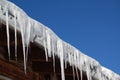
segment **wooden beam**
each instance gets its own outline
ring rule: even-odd
[[[30,71],[29,70],[26,75],[24,72],[24,70],[19,67],[16,66],[12,64],[9,63],[11,62],[3,61],[1,58],[0,61],[0,75],[3,75],[8,77],[14,80],[33,80],[33,73]]]

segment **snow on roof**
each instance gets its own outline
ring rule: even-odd
[[[87,76],[88,80],[93,80],[93,78],[96,80],[120,80],[120,76],[119,75],[104,67],[99,64],[99,62],[88,56],[84,54],[74,47],[68,43],[62,40],[50,29],[41,23],[31,18],[21,9],[14,4],[6,0],[0,0],[0,20],[6,25],[7,37],[7,42],[9,57],[10,55],[10,45],[9,41],[10,41],[9,31],[9,27],[15,30],[15,43],[16,43],[15,47],[17,50],[17,31],[21,33],[22,38],[24,61],[24,69],[26,73],[26,69],[27,55],[28,53],[24,51],[28,50],[28,48],[27,49],[24,47],[28,47],[29,45],[30,42],[37,43],[38,46],[42,46],[44,48],[46,57],[46,62],[48,59],[48,57],[53,57],[53,61],[56,55],[57,56],[60,58],[61,75],[61,79],[64,80],[65,80],[65,75],[64,71],[66,62],[67,62],[72,66],[73,70],[78,68],[81,74],[81,76],[83,72],[85,72]],[[18,56],[16,55],[15,55],[16,57]],[[81,78],[81,80],[82,80],[82,76]],[[79,77],[78,78],[79,80]]]

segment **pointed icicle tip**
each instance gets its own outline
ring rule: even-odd
[[[8,3],[6,6],[6,26],[7,38],[7,45],[8,51],[9,61],[10,59],[10,39],[9,26],[9,22],[8,9]]]

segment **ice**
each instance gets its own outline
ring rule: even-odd
[[[79,74],[77,68],[76,69],[77,80],[79,80]]]
[[[94,78],[97,80],[120,80],[120,76],[117,74],[107,69],[102,66],[95,60],[89,57],[81,52],[77,49],[66,42],[62,40],[50,29],[44,25],[34,20],[26,15],[23,10],[22,10],[13,4],[6,0],[0,0],[0,18],[1,22],[5,22],[6,26],[7,38],[7,45],[9,58],[10,60],[10,39],[9,28],[13,28],[14,26],[15,36],[15,57],[17,61],[17,31],[19,31],[21,33],[22,41],[23,54],[24,68],[25,74],[26,72],[27,65],[28,53],[30,42],[34,43],[34,42],[43,47],[44,47],[46,59],[46,61],[48,61],[48,57],[53,58],[53,63],[54,73],[55,71],[55,59],[56,55],[60,60],[61,74],[61,79],[64,80],[65,80],[65,76],[64,69],[68,67],[66,66],[71,66],[73,70],[73,79],[74,77],[74,80],[76,75],[78,80],[79,80],[79,77],[81,77],[81,80],[83,79],[83,72],[85,72],[88,80],[92,80]],[[9,16],[11,16],[14,18],[13,21],[10,22],[10,20]],[[35,39],[40,39],[39,41]],[[70,63],[69,64],[69,65],[66,64]],[[79,74],[80,71],[80,76]],[[4,14],[5,12],[5,16]],[[10,25],[12,26],[9,26]]]
[[[27,59],[28,57],[28,52],[30,40],[30,33],[31,35],[30,31],[31,33],[31,28],[32,24],[31,19],[29,17],[25,19],[21,17],[25,16],[19,13],[21,12],[18,12],[17,14],[17,18],[20,22],[19,23],[20,29],[22,40],[23,53],[23,57],[24,61],[23,59],[24,63],[24,69],[26,74]]]
[[[16,21],[16,17],[17,13],[16,15],[17,11],[16,13],[16,8],[15,6],[14,15],[14,25],[15,37],[15,58],[17,61],[17,31],[16,26],[17,28]]]
[[[21,24],[25,24],[21,22],[21,23],[20,24],[21,33],[22,41],[23,53],[24,65],[24,69],[26,74],[26,59],[25,46],[25,41],[23,28],[24,27],[26,26],[22,25]],[[23,20],[20,19],[20,14],[19,16],[18,14],[18,19],[21,21],[25,21]]]
[[[55,46],[54,41],[55,43],[54,38],[55,39],[53,36],[54,39],[51,39],[51,45],[52,53],[53,65],[53,69],[55,73],[55,49],[54,44]]]
[[[52,53],[53,61],[53,69],[55,73],[55,57],[54,53]]]
[[[105,67],[102,67],[102,72],[104,76],[108,76],[106,77],[103,77],[104,80],[106,78],[106,80],[120,80],[120,79],[119,75],[115,75],[115,73]]]
[[[30,23],[32,23],[30,19],[28,17],[28,23],[26,28],[27,32],[26,30],[26,37],[25,35],[26,43],[25,41],[26,45],[26,54],[25,52],[26,56],[26,62],[27,64],[28,52],[30,39],[31,26],[32,24]]]
[[[78,58],[78,52],[75,48],[74,52],[73,57],[74,55],[74,61],[76,74],[77,75],[77,79],[79,80],[79,76],[77,68],[78,68],[78,60],[77,62]]]
[[[57,43],[57,51],[59,58],[60,56],[60,60],[61,72],[61,79],[64,80],[65,80],[64,67],[64,62],[63,57],[64,59],[63,50],[63,46],[61,40],[58,40]]]
[[[90,80],[91,80],[91,76],[90,73],[91,75],[90,70],[90,66],[89,59],[85,57],[85,59],[86,71],[87,79]]]
[[[75,73],[74,66],[72,66],[73,76],[73,80],[75,80]]]
[[[8,11],[7,7],[8,7],[6,3],[6,25],[7,37],[7,43],[8,51],[9,61],[10,59],[10,40],[9,29],[8,16]]]
[[[48,51],[48,56],[51,57],[51,38],[50,34],[48,30],[46,30],[46,35],[47,41],[46,39],[47,45],[47,51],[48,49],[47,53]]]
[[[44,37],[43,44],[45,52],[46,60],[47,62],[48,60],[48,56],[46,43],[45,37],[46,35],[45,30],[42,31],[44,31],[43,35]]]
[[[83,67],[82,69],[83,61],[83,55],[81,53],[79,58],[80,60],[79,66],[81,79],[82,80],[82,73]]]
[[[77,64],[80,74],[81,79],[79,80],[82,80],[82,70],[83,60],[85,60],[81,58],[83,58],[81,54],[80,54],[78,50],[77,51]]]
[[[77,79],[79,80],[79,72],[78,74],[79,70],[78,72],[79,66],[79,60],[80,62],[79,57],[80,59],[78,50],[76,50],[76,65],[77,65],[76,69]]]

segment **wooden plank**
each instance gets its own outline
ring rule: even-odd
[[[8,77],[14,80],[32,80],[33,78],[33,73],[30,71],[27,72],[27,74],[25,74],[23,69],[21,69],[21,68],[9,63],[10,62],[4,61],[0,59],[0,75],[3,75]]]

